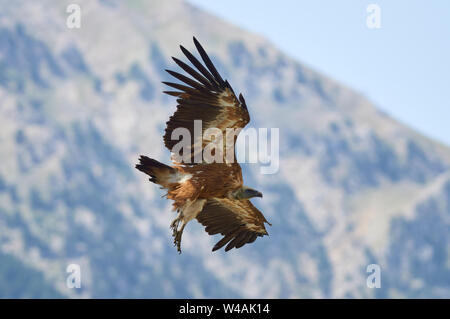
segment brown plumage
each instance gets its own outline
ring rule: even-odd
[[[268,234],[266,230],[260,226],[267,222],[261,212],[248,200],[233,200],[226,198],[209,198],[202,210],[197,216],[197,220],[206,227],[205,229],[208,234],[213,235],[220,233],[224,236],[214,247],[213,251],[221,248],[228,243],[225,249],[227,251],[233,248],[239,248],[248,243],[252,243],[259,236],[263,236]],[[246,214],[241,214],[242,211],[249,212]]]
[[[162,82],[178,91],[164,91],[169,95],[177,97],[177,109],[167,123],[164,138],[164,144],[172,152],[179,141],[171,138],[175,129],[182,128],[189,130],[191,138],[189,142],[190,150],[184,162],[172,159],[175,165],[171,167],[142,155],[136,168],[150,176],[150,181],[160,185],[167,190],[167,198],[174,201],[173,205],[178,214],[171,226],[177,251],[181,252],[181,235],[187,223],[195,217],[210,235],[220,234],[224,236],[214,247],[214,251],[226,245],[225,251],[242,246],[255,241],[257,237],[268,235],[263,223],[268,223],[262,214],[248,199],[254,197],[262,197],[261,193],[243,185],[242,170],[235,157],[235,142],[240,131],[250,120],[247,105],[241,93],[237,98],[228,82],[222,78],[198,41],[194,37],[194,43],[204,64],[182,46],[180,48],[193,67],[175,58],[174,61],[191,77],[169,70],[165,71],[183,83]],[[211,136],[204,136],[205,130],[216,128],[222,133],[223,143],[211,152],[219,161],[211,163],[203,157],[207,146],[216,139]],[[202,120],[202,142],[195,139],[194,121]],[[234,130],[234,134],[229,134],[230,129]]]

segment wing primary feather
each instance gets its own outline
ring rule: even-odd
[[[178,65],[185,71],[207,87],[214,90],[215,89],[208,80],[193,69],[188,65],[180,60],[174,57],[171,58],[175,61],[175,63]]]
[[[180,48],[184,54],[189,60],[198,70],[201,73],[215,86],[217,86],[217,82],[208,70],[202,65],[198,59],[193,56],[190,52],[181,45],[180,44]]]
[[[247,243],[252,243],[257,239],[258,235],[254,233],[251,234],[253,235],[249,238]]]
[[[173,96],[177,97],[181,95],[182,93],[183,95],[183,92],[171,91],[163,91],[163,93]]]
[[[212,104],[211,100],[211,96],[210,94],[209,96],[207,92],[201,90],[197,90],[191,87],[176,83],[168,82],[163,81],[162,83],[169,86],[177,89],[183,91],[182,94],[185,93],[189,94],[191,99],[194,103],[193,102],[194,105],[205,104]]]
[[[236,250],[237,249],[241,247],[247,243],[248,243],[250,238],[253,236],[253,232],[247,232],[243,238],[238,242],[237,241],[235,248],[236,246]]]
[[[226,252],[235,247],[237,243],[241,241],[244,236],[245,238],[246,232],[247,231],[240,231],[236,236],[231,242],[229,242],[225,249]]]
[[[206,52],[198,41],[194,36],[193,39],[194,43],[204,62],[213,75],[220,85],[224,85],[224,81],[213,64]]]
[[[241,92],[239,95],[239,97],[240,105],[246,109],[247,110],[248,110],[246,104],[245,100]]]
[[[206,89],[205,88],[202,84],[195,81],[190,78],[183,75],[179,73],[166,69],[165,71],[167,72],[174,77],[183,82],[189,85],[194,88],[202,90],[202,89]]]
[[[233,234],[229,234],[224,237],[218,242],[215,245],[212,250],[213,251],[215,251],[221,248],[226,244],[233,238]]]
[[[212,235],[220,233],[224,234],[226,231],[226,227],[228,227],[221,224],[218,225],[212,225],[205,228],[205,230],[208,234]]]
[[[162,83],[169,86],[174,88],[188,93],[192,93],[195,89],[191,87],[186,86],[181,84],[170,82],[162,81]]]

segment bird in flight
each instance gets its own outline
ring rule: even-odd
[[[223,236],[215,245],[211,251],[215,251],[226,245],[225,251],[254,242],[257,238],[268,235],[264,223],[271,225],[249,199],[255,197],[262,197],[262,193],[244,185],[241,168],[235,157],[235,143],[240,130],[248,124],[250,119],[246,103],[241,93],[237,98],[227,80],[223,79],[201,45],[194,36],[193,41],[204,64],[181,45],[180,49],[193,66],[173,57],[174,62],[188,74],[184,75],[170,70],[165,70],[172,76],[183,83],[162,82],[175,90],[163,92],[177,98],[177,109],[166,124],[164,144],[172,153],[173,166],[169,166],[149,157],[141,155],[136,168],[149,176],[151,181],[167,191],[166,198],[173,200],[173,207],[177,212],[177,217],[170,223],[173,232],[174,244],[181,254],[181,240],[183,231],[188,222],[195,219],[202,224],[209,235],[221,234]],[[176,132],[177,128],[189,133],[190,138],[187,142],[187,147],[183,152],[183,160],[173,158],[179,142]],[[201,139],[195,138],[198,133],[197,123],[201,123]],[[206,149],[213,158],[214,162],[205,157]],[[213,129],[216,134],[205,134]],[[211,149],[211,144],[217,147]]]

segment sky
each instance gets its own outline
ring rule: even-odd
[[[411,127],[450,146],[450,1],[438,0],[386,0],[382,1],[350,0],[319,0],[315,1],[283,0],[270,1],[254,0],[234,0],[220,1],[198,0],[187,1],[249,31],[263,35],[283,51],[300,62],[358,91],[368,97],[378,108]],[[379,20],[373,19],[376,14],[368,5],[375,4],[379,7]],[[367,20],[373,24],[379,22],[379,28],[368,28]]]

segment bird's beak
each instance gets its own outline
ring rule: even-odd
[[[260,192],[252,189],[253,190],[249,190],[250,195],[249,198],[254,197],[258,197],[262,198],[263,196],[264,195]]]
[[[264,195],[260,192],[254,189],[249,188],[245,188],[242,192],[242,190],[238,193],[237,199],[249,199],[254,197],[258,197],[262,198],[263,196]]]

